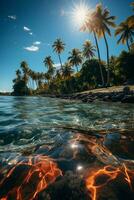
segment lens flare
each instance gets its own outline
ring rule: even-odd
[[[80,28],[86,20],[87,16],[89,12],[89,8],[86,4],[85,2],[81,2],[78,4],[74,4],[74,7],[71,14],[72,16],[73,23],[76,27]]]

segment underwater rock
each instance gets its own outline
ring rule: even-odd
[[[63,177],[58,179],[57,180],[57,181],[49,186],[45,191],[40,194],[39,198],[40,200],[46,199],[45,197],[47,196],[48,198],[48,195],[51,200],[90,200],[90,198],[84,182],[81,177],[78,176],[78,174],[76,174],[71,171],[67,171]]]

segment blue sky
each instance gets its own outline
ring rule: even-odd
[[[43,64],[43,58],[46,56],[51,55],[55,63],[58,64],[59,62],[58,58],[53,51],[51,47],[56,38],[61,38],[65,42],[66,46],[65,52],[61,56],[64,63],[68,56],[68,52],[73,48],[81,48],[83,43],[86,39],[90,39],[94,43],[92,36],[85,33],[79,32],[71,18],[70,13],[75,5],[79,4],[80,0],[1,0],[0,13],[0,91],[12,91],[12,81],[15,77],[15,73],[16,69],[20,67],[20,62],[24,60],[28,62],[29,66],[36,71],[45,71],[45,68]],[[117,16],[116,23],[118,24],[122,21],[128,16],[132,14],[132,10],[129,5],[133,1],[125,0],[101,0],[104,6],[108,7],[111,11],[111,15]],[[127,47],[120,45],[116,45],[117,40],[112,37],[108,39],[110,50],[110,55],[118,55],[121,51]],[[101,39],[99,45],[100,45],[101,55],[104,60],[106,59],[106,51],[103,39]],[[84,1],[89,7],[94,8],[96,4],[101,1],[93,0],[86,0]]]

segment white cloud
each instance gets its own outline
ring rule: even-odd
[[[54,63],[54,67],[57,69],[60,69],[61,65],[60,63],[56,63],[55,65]]]
[[[31,31],[31,29],[25,26],[23,27],[24,31],[28,31],[27,32]]]
[[[13,20],[16,20],[17,19],[15,15],[10,15],[7,17]]]
[[[31,32],[29,32],[29,35],[33,35],[33,33]]]
[[[28,51],[35,52],[39,50],[39,47],[34,45],[32,45],[28,47],[24,47],[24,49]]]
[[[33,45],[40,45],[42,43],[40,41],[37,41],[33,42]]]

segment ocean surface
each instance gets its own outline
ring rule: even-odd
[[[115,200],[119,199],[128,200],[134,199],[134,138],[134,104],[108,103],[104,102],[88,103],[88,104],[77,101],[70,101],[53,98],[37,97],[6,97],[1,96],[0,99],[0,200],[28,200],[41,199],[64,200],[84,200],[88,199],[96,200],[111,199]]]

